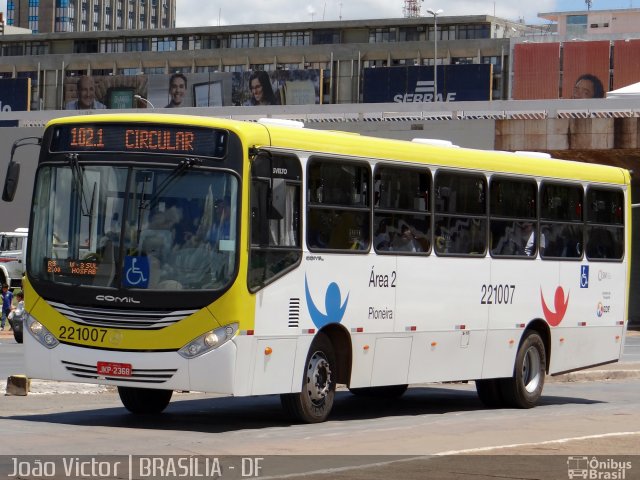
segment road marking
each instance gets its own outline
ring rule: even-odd
[[[634,432],[616,432],[604,434],[565,438],[547,441],[526,443],[504,445],[500,445],[489,447],[484,447],[460,450],[454,450],[435,453],[433,455],[437,456],[456,455],[483,452],[494,450],[513,448],[539,446],[544,445],[561,444],[575,441],[628,436],[640,435],[640,431],[636,431]]]

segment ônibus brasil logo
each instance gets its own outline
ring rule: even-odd
[[[554,307],[555,311],[552,311],[547,305],[541,287],[540,291],[542,307],[545,318],[550,325],[555,327],[561,323],[566,313],[569,301],[569,292],[565,298],[563,287],[559,286],[556,289],[554,297]]]

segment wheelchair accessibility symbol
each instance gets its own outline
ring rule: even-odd
[[[123,284],[125,287],[148,288],[149,280],[149,264],[148,257],[136,256],[126,256],[125,259]]]

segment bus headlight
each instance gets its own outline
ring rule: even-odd
[[[238,323],[233,323],[205,333],[204,333],[181,348],[178,352],[181,356],[187,359],[194,358],[219,347],[234,337],[238,329]]]
[[[55,348],[59,343],[58,341],[52,333],[33,317],[27,314],[27,329],[36,340],[44,346],[49,349]]]

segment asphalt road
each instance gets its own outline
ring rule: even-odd
[[[567,479],[569,466],[595,458],[611,466],[613,461],[630,461],[634,468],[624,469],[624,477],[612,477],[613,472],[601,467],[602,478],[640,479],[640,377],[606,381],[592,375],[590,381],[549,379],[539,406],[531,410],[485,409],[478,400],[473,384],[425,385],[413,386],[399,401],[362,399],[340,390],[331,420],[317,425],[291,424],[280,407],[278,396],[239,398],[178,392],[163,416],[139,418],[126,412],[113,389],[56,382],[34,381],[34,391],[25,397],[0,396],[0,432],[1,438],[0,475],[13,457],[28,462],[31,455],[62,455],[72,459],[82,455],[104,459],[113,454],[126,459],[129,454],[153,458],[164,455],[216,457],[221,462],[222,478],[240,478],[241,461],[260,462],[261,471],[252,478],[357,479],[485,479],[506,478]],[[640,336],[634,333],[627,338],[623,362],[601,370],[607,372],[636,368]],[[21,346],[4,337],[0,346],[0,368],[15,368],[21,366]]]

